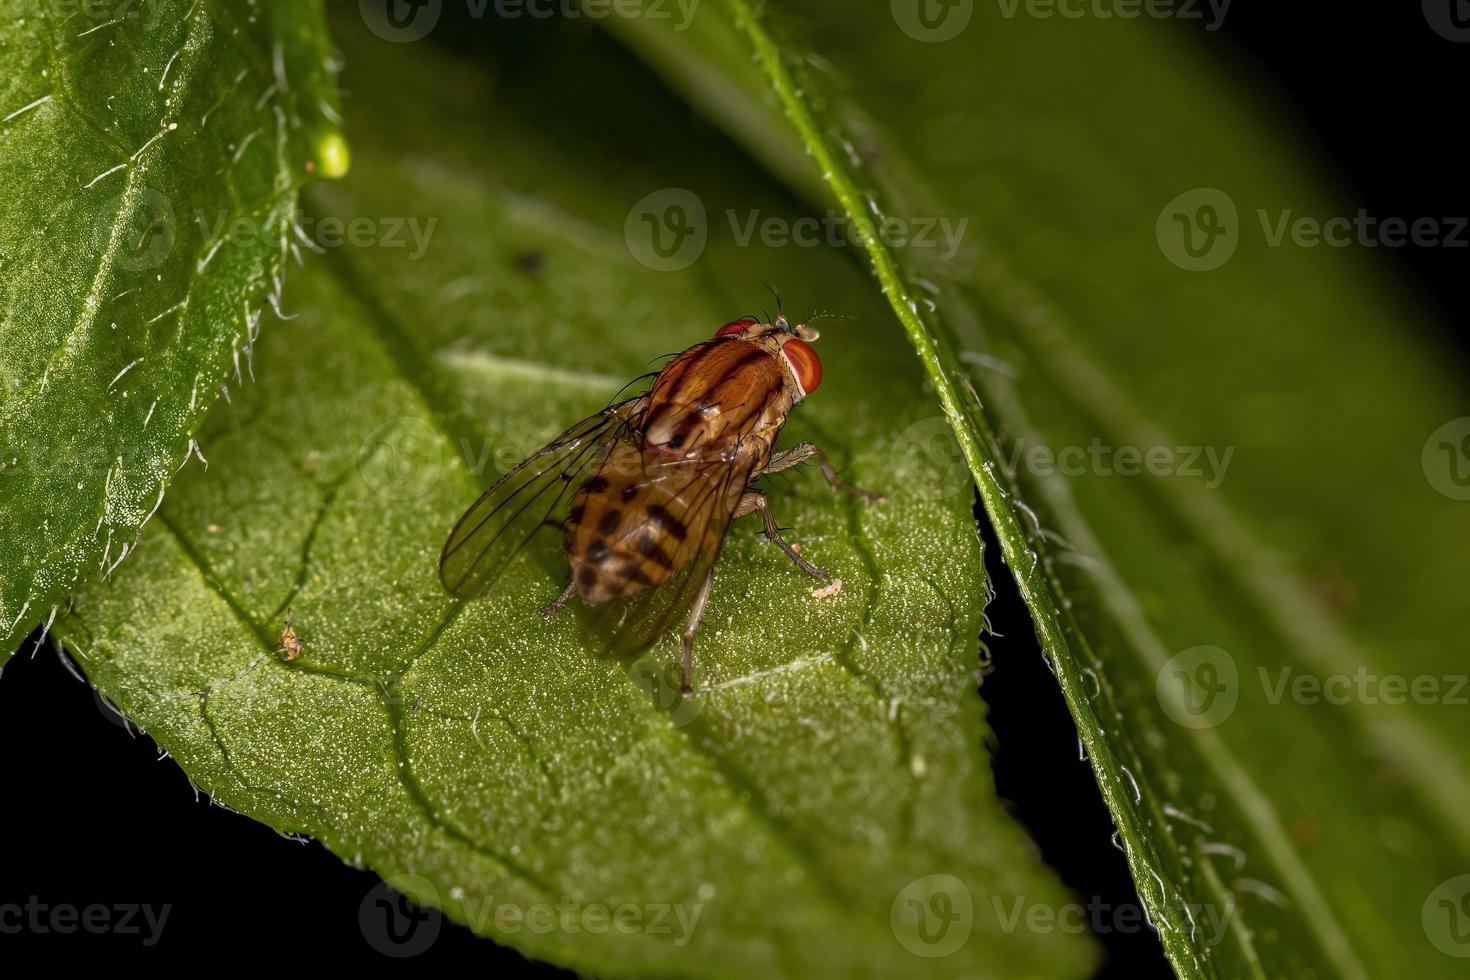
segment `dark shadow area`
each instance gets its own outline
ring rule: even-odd
[[[153,739],[134,730],[63,666],[48,639],[32,659],[33,634],[7,663],[0,684],[0,739],[6,748],[0,892],[0,942],[8,959],[33,955],[50,963],[124,961],[136,956],[182,964],[305,963],[327,958],[338,971],[411,955],[414,965],[433,968],[472,963],[487,976],[533,969],[546,976],[572,976],[564,971],[527,963],[520,953],[482,940],[436,913],[411,908],[370,872],[353,869],[318,843],[289,841],[262,824],[208,802],[172,760],[160,759]]]
[[[1080,757],[1076,729],[1055,679],[1043,658],[1028,611],[1001,556],[998,541],[977,500],[976,516],[985,544],[986,570],[996,592],[986,611],[994,635],[985,636],[991,664],[980,688],[995,741],[991,761],[998,794],[1040,848],[1043,861],[1061,877],[1107,955],[1098,977],[1141,979],[1174,977],[1154,932],[1142,922],[1141,904],[1123,854],[1109,843],[1115,828],[1088,762]]]
[[[1454,342],[1470,365],[1470,299],[1459,285],[1470,262],[1470,226],[1461,224],[1470,214],[1470,183],[1465,182],[1461,130],[1464,84],[1470,65],[1470,29],[1456,43],[1436,31],[1426,13],[1435,2],[1448,13],[1460,0],[1433,0],[1376,7],[1295,7],[1264,3],[1232,3],[1217,32],[1208,32],[1202,21],[1178,21],[1179,27],[1193,36],[1197,48],[1224,59],[1236,76],[1254,83],[1253,96],[1304,145],[1315,151],[1315,162],[1338,178],[1333,190],[1351,218],[1360,207],[1375,219],[1435,219],[1445,231],[1443,244],[1374,247],[1371,257],[1399,279],[1411,304],[1417,302],[1440,327],[1435,339]]]

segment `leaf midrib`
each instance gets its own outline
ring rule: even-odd
[[[962,420],[961,400],[945,367],[964,379],[964,372],[946,361],[903,284],[904,280],[886,250],[867,233],[861,236],[883,290],[911,338],[957,434],[990,513],[995,521],[1005,563],[1012,569],[1046,647],[1071,653],[1065,634],[1051,610],[1068,607],[1066,594],[1051,574],[1047,589],[1059,600],[1056,604],[1039,602],[1029,583],[1040,563],[1034,558],[1030,570],[1022,572],[1021,527],[979,444],[969,439]],[[862,196],[830,149],[785,68],[779,50],[743,0],[728,0],[741,21],[782,107],[820,167],[827,185],[850,215],[866,217]],[[1349,976],[1367,976],[1330,908],[1321,897],[1309,870],[1294,859],[1277,820],[1261,826],[1265,814],[1257,806],[1245,808],[1283,876],[1301,888],[1309,906],[1307,918],[1324,949]],[[1115,816],[1133,825],[1137,840],[1149,841],[1138,822],[1126,820],[1131,811],[1122,799],[1119,773],[1114,771],[1111,780],[1097,780]],[[1080,675],[1057,672],[1076,717],[1093,717],[1086,693],[1079,688]],[[1222,780],[1240,790],[1240,768],[1216,737],[1219,751],[1208,754]],[[1096,766],[1106,767],[1104,760],[1115,761],[1114,770],[1123,768],[1107,744],[1082,726]],[[1111,589],[1104,591],[1115,617],[1120,620]],[[1168,828],[1164,815],[1155,809],[1158,826]],[[1172,924],[1181,929],[1186,925],[1174,912]],[[1258,804],[1265,798],[1250,784]],[[980,405],[978,394],[970,389],[977,411]],[[1177,969],[1183,967],[1167,942]],[[988,433],[982,416],[976,429]],[[1144,863],[1141,867],[1158,880],[1154,870]],[[1005,309],[1013,317],[1020,315],[1013,306]],[[1145,880],[1134,867],[1135,880]],[[1130,864],[1134,864],[1134,850],[1129,851]],[[1100,547],[1089,554],[1103,555]],[[1282,867],[1284,859],[1294,868]]]
[[[152,144],[131,152],[116,142],[114,135],[90,116],[81,103],[67,88],[68,69],[58,58],[52,13],[46,5],[42,5],[40,15],[48,30],[48,60],[57,77],[55,95],[59,101],[120,156],[127,169],[118,212],[109,226],[107,246],[98,253],[89,288],[83,298],[77,323],[56,347],[40,375],[16,396],[8,416],[12,417],[30,405],[40,384],[68,351],[74,339],[91,332],[104,303],[105,286],[109,283],[121,236],[126,230],[132,213],[131,201],[140,190],[140,181],[150,170]],[[210,26],[207,19],[194,17],[188,23],[184,48],[194,55],[206,44]],[[186,90],[194,83],[197,58],[189,57],[180,69],[176,89]],[[203,36],[195,32],[198,25],[203,25]]]

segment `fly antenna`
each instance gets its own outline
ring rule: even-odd
[[[777,318],[774,322],[776,326],[791,332],[791,326],[784,316],[780,294],[777,288],[772,283],[765,283],[766,287],[772,294],[775,300],[777,308]],[[767,322],[772,322],[768,318]]]
[[[782,303],[779,291],[775,285],[769,283],[765,283],[767,289],[773,296],[776,303],[778,313],[778,317],[783,316]]]

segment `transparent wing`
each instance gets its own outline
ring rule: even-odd
[[[564,514],[583,476],[605,458],[611,446],[619,439],[632,440],[647,399],[641,396],[611,406],[575,425],[499,479],[462,515],[441,551],[439,568],[441,583],[451,595],[468,599],[488,593],[512,559],[544,530],[560,536]]]
[[[681,462],[650,466],[647,479],[665,491],[661,496],[665,509],[686,528],[691,539],[699,542],[695,555],[659,586],[594,606],[581,606],[576,613],[584,633],[584,643],[594,653],[628,660],[680,626],[698,595],[705,578],[715,566],[740,497],[752,474],[747,464],[704,464]]]

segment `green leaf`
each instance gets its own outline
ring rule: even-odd
[[[0,641],[7,652],[62,602],[79,579],[112,569],[128,554],[175,472],[197,453],[193,435],[209,405],[248,375],[263,304],[280,290],[297,192],[309,169],[334,177],[345,167],[345,147],[332,122],[335,87],[328,71],[320,4],[283,0],[246,8],[219,0],[141,3],[5,4],[0,7],[0,182],[10,193],[0,217],[0,497]]]
[[[322,242],[358,226],[358,248],[330,248],[293,275],[287,306],[298,316],[257,352],[257,376],[200,436],[214,464],[182,475],[150,532],[110,582],[86,587],[58,629],[92,679],[215,799],[282,830],[308,834],[412,896],[525,953],[598,974],[1080,977],[1093,962],[1090,943],[1069,931],[1035,932],[1016,916],[1060,908],[1066,896],[994,796],[976,681],[984,583],[970,481],[877,292],[837,250],[745,247],[714,217],[701,257],[687,270],[660,271],[639,215],[662,216],[684,187],[714,216],[727,207],[792,221],[786,194],[601,34],[516,35],[496,51],[501,71],[434,55],[427,45],[387,47],[344,21],[355,177],[314,191],[308,225]],[[821,341],[827,379],[793,417],[787,442],[808,436],[826,447],[843,476],[890,494],[880,505],[833,494],[812,472],[770,485],[774,509],[808,557],[842,578],[841,592],[824,598],[744,521],[732,531],[696,650],[696,697],[678,700],[673,637],[633,665],[588,658],[569,619],[538,616],[562,583],[533,564],[517,565],[491,599],[452,603],[436,583],[436,554],[455,518],[494,474],[607,400],[653,356],[694,343],[761,302],[763,279],[784,283],[788,311],[820,304],[852,313]],[[287,613],[304,648],[292,662],[277,652]],[[601,909],[625,925],[592,931],[580,914]],[[541,929],[565,904],[580,918]]]
[[[1232,95],[1240,81],[1162,30],[1118,20],[1013,18],[981,4],[928,9],[954,18],[955,32],[905,20],[913,5],[893,4],[894,18],[846,16],[818,3],[794,3],[804,23],[779,29],[740,0],[679,34],[652,20],[620,22],[624,37],[780,173],[815,199],[830,193],[865,230],[864,246],[949,415],[1115,819],[1135,880],[1169,958],[1181,976],[1451,976],[1467,951],[1453,917],[1470,884],[1470,787],[1463,659],[1454,653],[1467,610],[1465,541],[1463,384],[1432,344],[1431,326],[1365,248],[1308,248],[1271,237],[1283,217],[1354,215],[1274,126]],[[967,248],[952,260],[875,233],[885,216],[912,230],[915,218],[971,219]],[[1114,452],[1162,452],[1156,474]],[[796,39],[804,30],[822,43],[814,54]]]

